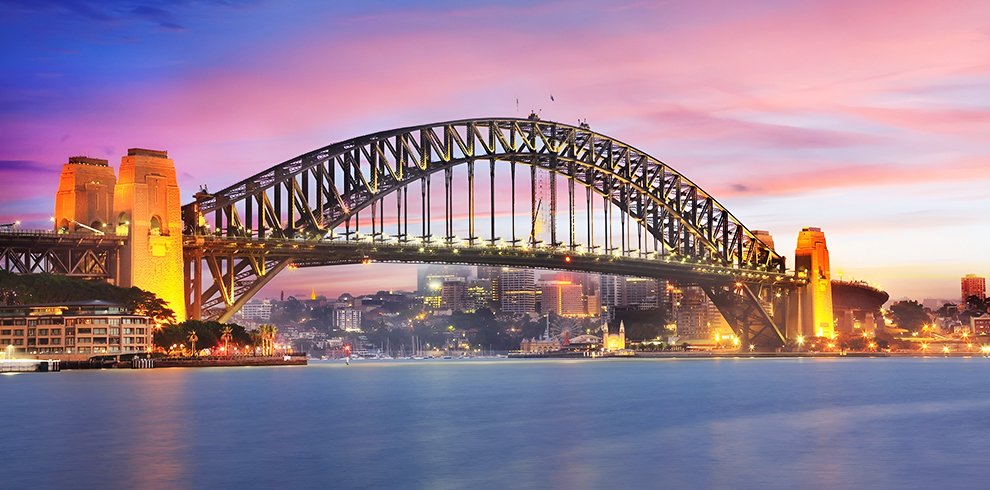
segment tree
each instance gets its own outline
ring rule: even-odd
[[[232,326],[226,325],[221,328],[221,335],[220,339],[223,344],[224,354],[229,356],[231,352],[230,347],[230,342],[233,337],[232,333],[233,331]]]
[[[168,325],[154,332],[154,345],[165,349],[174,344],[186,344],[190,333],[195,332],[197,339],[197,346],[201,349],[208,348],[212,350],[219,346],[225,327],[230,328],[231,342],[235,345],[249,345],[253,343],[250,336],[243,326],[231,323],[225,325],[215,321],[188,320],[177,325]]]
[[[99,300],[118,304],[135,313],[151,317],[158,323],[170,323],[175,321],[174,313],[165,302],[152,293],[136,287],[126,288],[118,287],[103,281],[79,279],[67,276],[43,273],[39,274],[15,274],[0,270],[0,295],[5,304],[60,303],[71,301]]]
[[[939,318],[944,318],[957,319],[959,311],[957,305],[950,303],[944,303],[936,312]]]
[[[616,310],[614,318],[610,326],[612,331],[617,331],[620,322],[624,322],[626,330],[626,338],[633,341],[650,340],[657,338],[663,333],[667,320],[665,311],[658,309],[651,309],[649,310]]]
[[[965,306],[967,311],[973,313],[972,316],[981,316],[987,312],[987,304],[986,300],[975,295],[970,295],[972,296],[967,297]]]
[[[262,355],[274,355],[275,351],[275,340],[277,333],[277,327],[270,324],[259,325],[258,332],[261,343],[260,347]]]
[[[911,300],[909,301],[900,301],[891,305],[890,310],[898,327],[914,332],[920,332],[923,326],[931,322],[931,320],[924,310],[923,306],[916,301]]]

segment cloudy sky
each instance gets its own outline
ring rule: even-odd
[[[202,183],[216,190],[289,158],[332,142],[388,128],[478,116],[525,116],[532,110],[567,124],[586,118],[595,130],[634,145],[667,162],[717,198],[751,229],[770,229],[782,254],[792,256],[797,232],[804,226],[820,226],[827,234],[834,275],[877,282],[894,296],[957,298],[961,274],[990,272],[990,1],[816,1],[782,0],[663,2],[379,2],[183,1],[177,2],[0,0],[0,8],[0,217],[3,223],[19,219],[27,227],[47,227],[60,168],[70,154],[106,158],[116,165],[128,147],[162,148],[175,160],[186,198]],[[278,277],[268,291],[339,293],[414,287],[411,265],[378,267],[300,270]]]

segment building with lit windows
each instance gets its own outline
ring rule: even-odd
[[[467,289],[467,284],[462,277],[442,282],[440,294],[441,298],[440,309],[447,309],[455,311],[463,311],[467,309],[468,302]]]
[[[484,279],[473,280],[467,283],[467,309],[463,310],[466,312],[476,311],[484,308],[488,308],[492,306],[492,282]]]
[[[961,294],[962,304],[965,305],[967,299],[971,296],[976,296],[982,300],[986,300],[986,278],[973,274],[968,274],[961,279]]]
[[[487,288],[490,295],[490,299],[489,302],[497,305],[500,301],[500,285],[501,267],[493,266],[477,266],[477,279],[489,283]]]
[[[583,294],[583,289],[581,284],[575,284],[568,281],[546,281],[541,286],[541,301],[542,311],[544,314],[553,313],[560,316],[567,317],[583,317],[587,316],[586,306]]]
[[[21,355],[63,359],[86,359],[95,355],[112,355],[147,352],[152,348],[154,323],[151,318],[133,313],[121,305],[102,301],[80,301],[50,304],[0,306],[0,348],[5,349],[10,346],[16,355]]]
[[[241,315],[244,320],[256,322],[267,322],[271,319],[272,304],[271,300],[251,300],[244,304],[241,311]]]
[[[600,283],[601,299],[601,305],[611,310],[617,309],[626,309],[646,310],[660,308],[662,298],[659,280],[650,278],[602,275]]]
[[[334,324],[336,329],[351,332],[361,332],[361,319],[362,315],[360,309],[345,307],[343,308],[336,308],[334,311]]]
[[[676,332],[679,337],[686,339],[712,339],[715,335],[724,336],[732,336],[732,330],[717,308],[710,300],[704,290],[697,286],[687,286],[676,289],[674,296],[673,313],[676,326]]]
[[[527,314],[535,312],[536,300],[535,277],[532,269],[506,268],[501,269],[499,280],[500,284],[501,310],[506,313]]]

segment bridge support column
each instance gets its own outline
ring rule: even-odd
[[[799,288],[797,294],[792,296],[792,314],[790,318],[788,332],[790,336],[792,323],[795,334],[807,337],[819,337],[834,338],[835,334],[832,301],[829,257],[824,234],[820,228],[805,228],[799,233],[795,255],[795,269],[799,275],[804,275],[808,281],[806,286]]]
[[[123,287],[135,286],[154,293],[175,312],[176,321],[183,321],[186,317],[186,299],[184,295],[183,253],[182,238],[183,225],[181,217],[180,196],[174,164],[164,151],[129,149],[127,155],[123,157],[114,193],[114,215],[120,226],[127,227],[129,238],[121,253],[119,285]]]

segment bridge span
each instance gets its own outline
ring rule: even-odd
[[[814,297],[821,263],[801,263],[801,271],[787,271],[784,259],[706,191],[659,159],[586,126],[543,121],[534,115],[527,119],[505,118],[468,119],[389,130],[330,144],[285,161],[214,193],[203,189],[179,211],[173,163],[163,151],[132,149],[121,166],[121,182],[110,182],[105,161],[77,158],[66,165],[56,211],[56,227],[60,232],[115,237],[121,253],[105,254],[120,261],[119,267],[103,266],[107,278],[151,290],[190,317],[227,319],[283,269],[374,262],[443,263],[532,267],[663,278],[702,286],[742,341],[768,350],[782,345],[788,336],[809,331],[802,311]],[[92,202],[94,193],[113,201],[104,211],[78,203]],[[90,179],[88,185],[65,184],[69,170]],[[95,174],[105,181],[102,187],[92,185]]]

